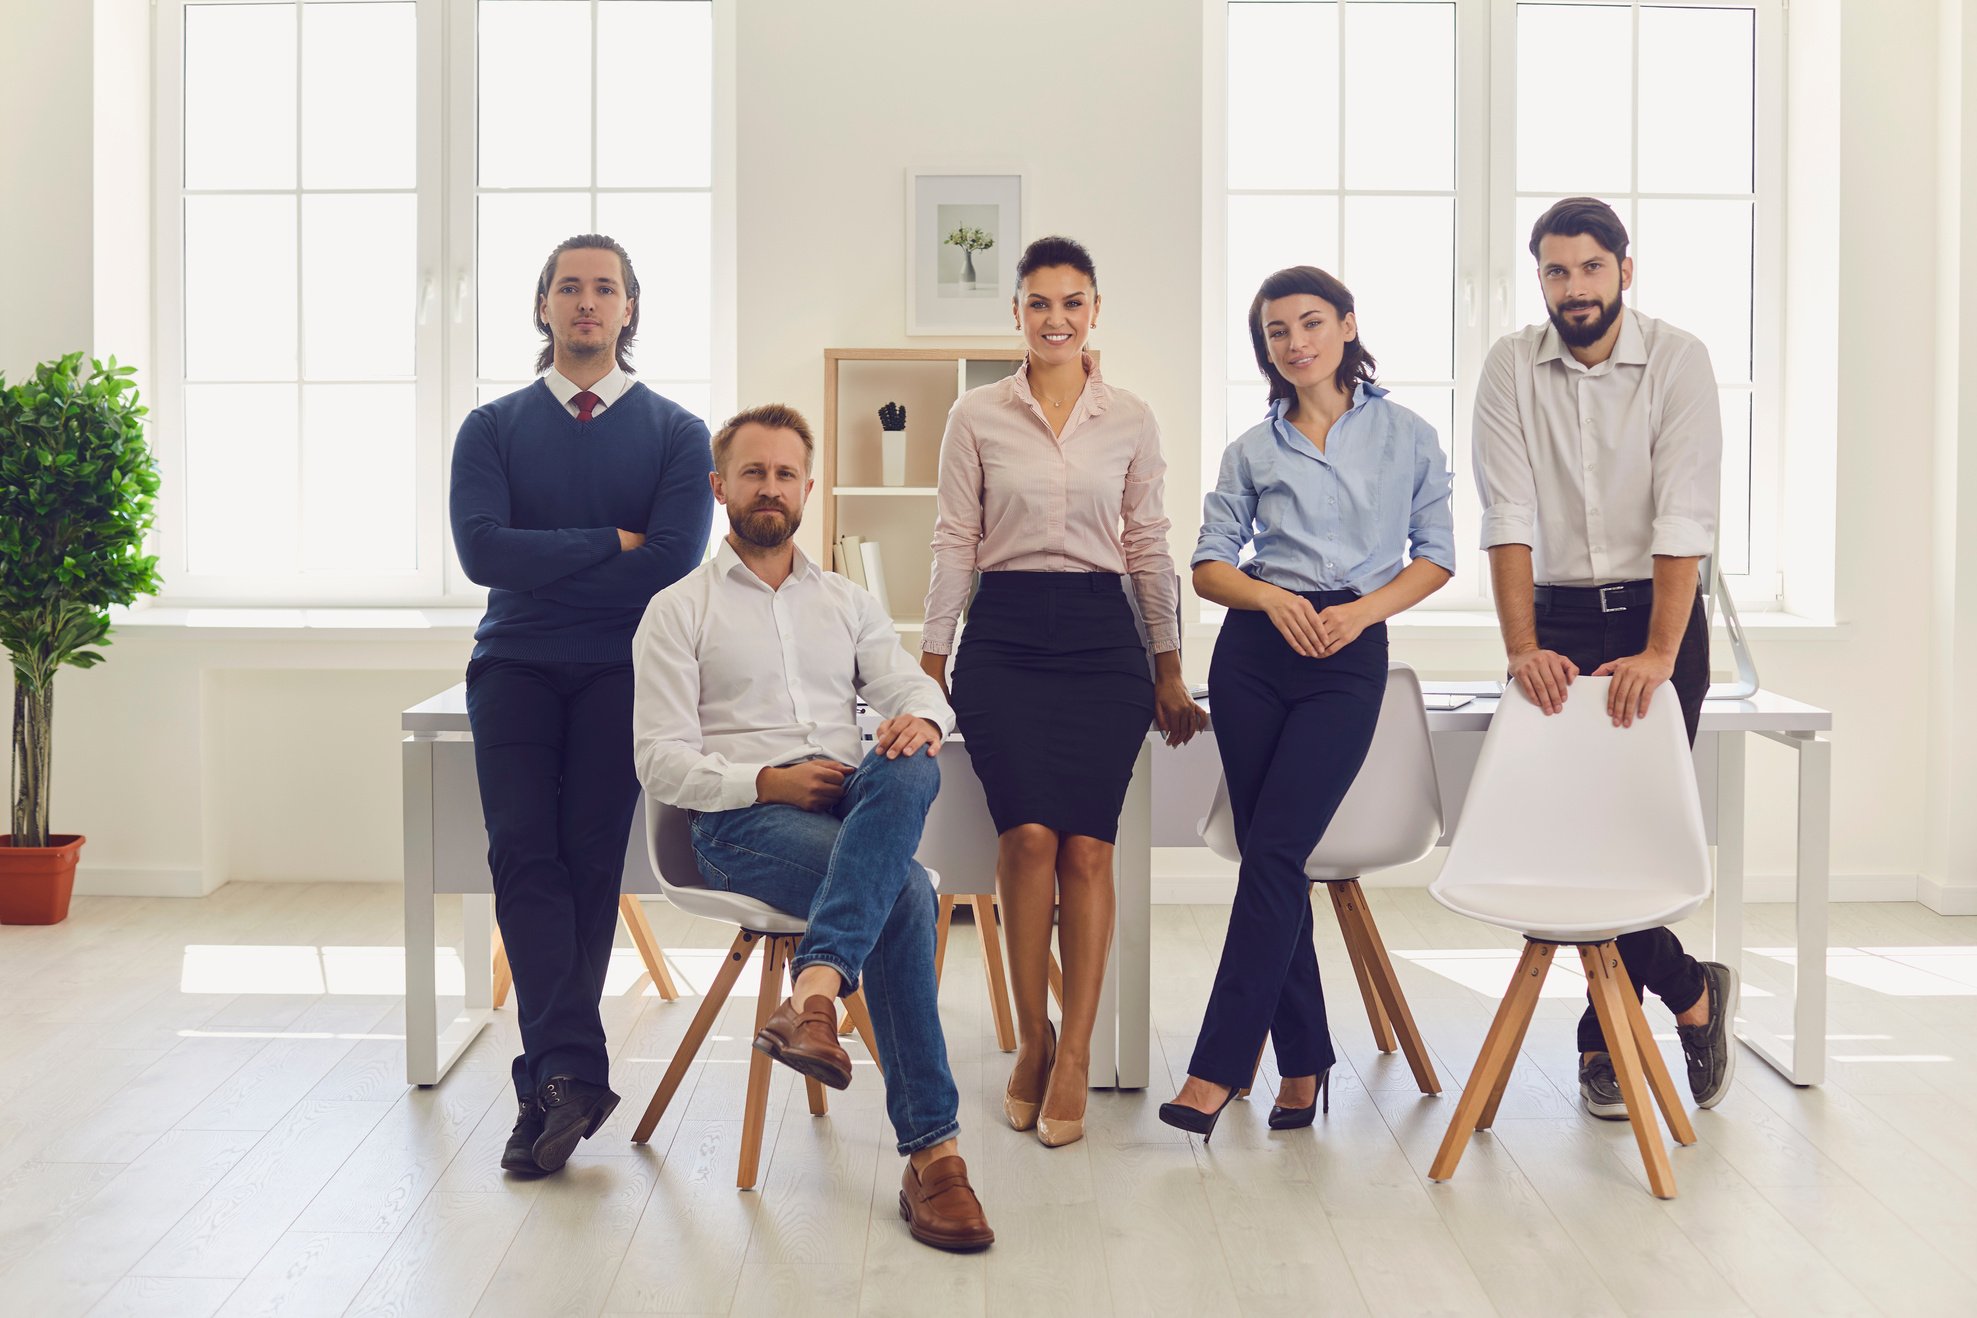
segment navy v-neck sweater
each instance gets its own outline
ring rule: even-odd
[[[467,577],[489,588],[488,608],[476,633],[475,657],[590,663],[630,662],[632,636],[651,597],[698,565],[705,550],[712,515],[710,438],[701,419],[638,382],[589,422],[577,422],[540,380],[470,412],[458,434],[452,460],[450,515],[455,545]],[[644,546],[621,552],[618,529],[644,533]]]

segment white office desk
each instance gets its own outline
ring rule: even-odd
[[[486,848],[462,684],[402,713],[405,829],[407,1075],[412,1084],[435,1084],[490,1016],[491,990],[486,954],[493,924]],[[1796,1085],[1816,1084],[1823,1078],[1830,811],[1830,712],[1765,691],[1748,700],[1711,700],[1704,705],[1696,750],[1699,782],[1718,848],[1714,956],[1741,965],[1744,864],[1745,736],[1761,735],[1796,750],[1799,770],[1795,995],[1789,1042],[1742,1021],[1738,1036]],[[1168,748],[1151,732],[1139,753],[1123,811],[1116,857],[1117,927],[1094,1036],[1091,1076],[1094,1087],[1145,1088],[1150,1072],[1150,902],[1152,845],[1199,845],[1193,830],[1219,772],[1212,731],[1183,748]],[[943,788],[920,853],[948,893],[993,892],[994,834],[961,738],[943,752]],[[1498,701],[1485,695],[1454,711],[1428,711],[1448,828],[1457,822],[1470,772]],[[466,999],[450,1020],[438,1020],[433,900],[436,893],[463,893]],[[645,855],[642,821],[628,840],[625,891],[658,893]]]

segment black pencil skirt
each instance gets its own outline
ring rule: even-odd
[[[1062,833],[1116,842],[1119,816],[1135,759],[1154,716],[1154,695],[1147,655],[1119,576],[1100,573],[991,571],[983,573],[950,676],[953,707],[998,834],[1024,823],[1037,823]]]

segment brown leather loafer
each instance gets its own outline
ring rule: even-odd
[[[809,998],[800,1012],[792,999],[786,999],[772,1014],[754,1040],[753,1047],[804,1075],[838,1090],[847,1089],[853,1074],[850,1056],[838,1043],[835,1004],[831,998],[820,995]]]
[[[910,1234],[922,1243],[952,1251],[971,1251],[985,1248],[994,1242],[994,1233],[987,1224],[983,1210],[968,1181],[964,1159],[951,1155],[931,1163],[923,1175],[916,1172],[909,1157],[899,1200],[901,1217],[908,1223]]]

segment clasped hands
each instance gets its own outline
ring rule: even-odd
[[[779,803],[814,812],[830,812],[843,797],[846,783],[856,767],[822,757],[784,766],[764,767],[756,776],[757,803]],[[881,723],[875,735],[874,751],[890,759],[911,755],[924,746],[929,756],[937,755],[942,739],[940,729],[931,720],[910,714],[894,716]]]
[[[1613,678],[1608,691],[1607,713],[1616,726],[1630,728],[1636,718],[1646,716],[1654,689],[1672,677],[1673,658],[1649,650],[1644,652],[1602,664],[1591,676]],[[1580,671],[1570,659],[1551,650],[1531,649],[1511,658],[1509,673],[1530,700],[1550,716],[1563,709],[1567,688]]]
[[[1262,610],[1293,650],[1301,656],[1323,658],[1337,653],[1357,639],[1368,625],[1378,620],[1370,615],[1360,599],[1317,610],[1302,595],[1272,587],[1270,596],[1262,603]]]

